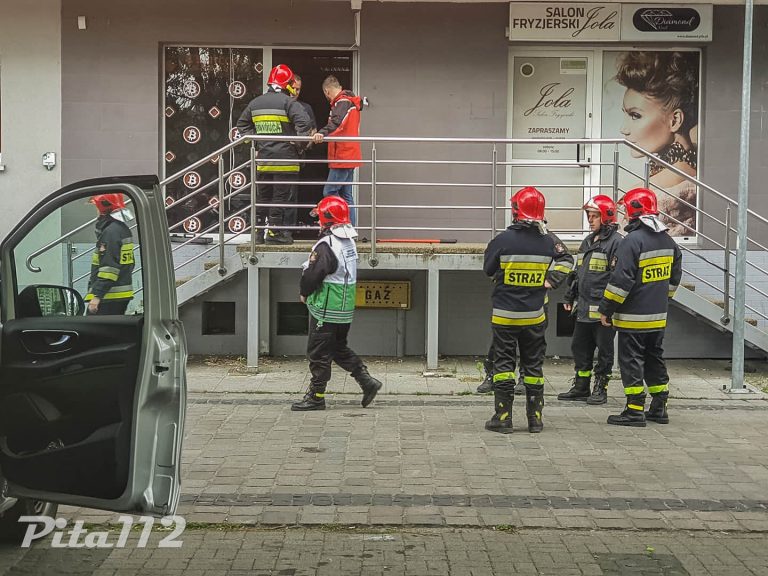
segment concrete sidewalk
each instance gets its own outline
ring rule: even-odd
[[[555,400],[554,394],[567,389],[572,367],[565,361],[548,363],[544,433],[531,436],[525,428],[524,407],[519,400],[512,413],[518,431],[508,436],[486,432],[482,425],[492,412],[492,398],[469,394],[482,379],[472,359],[445,359],[438,374],[425,377],[421,360],[369,360],[370,371],[385,382],[385,391],[368,410],[360,407],[355,383],[336,370],[325,412],[293,413],[289,407],[305,389],[309,374],[303,360],[270,360],[258,375],[247,374],[236,361],[193,362],[189,368],[190,393],[183,458],[182,514],[190,522],[257,525],[488,526],[575,529],[711,530],[768,532],[768,401],[763,393],[730,396],[721,390],[730,378],[723,361],[671,362],[670,424],[637,429],[606,426],[606,418],[624,405],[620,383],[611,384],[609,405],[594,407]],[[95,522],[110,521],[111,514],[65,508],[63,514]],[[758,383],[764,376],[750,375]]]

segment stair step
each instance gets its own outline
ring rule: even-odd
[[[724,308],[724,301],[722,300],[706,298],[711,302],[720,308]],[[746,317],[745,322],[750,324],[756,327],[758,326],[758,319],[751,317]]]
[[[218,261],[210,261],[204,263],[204,268],[205,270],[209,270],[218,267],[219,264]]]
[[[691,291],[694,291],[695,293],[696,286],[695,284],[691,283],[682,282],[681,285],[683,287]]]
[[[177,278],[175,284],[177,288],[192,279],[192,277],[186,277],[182,278]]]

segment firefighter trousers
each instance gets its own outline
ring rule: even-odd
[[[643,406],[646,396],[644,383],[648,387],[648,392],[653,396],[667,397],[669,377],[664,359],[662,346],[664,334],[664,330],[649,332],[638,332],[620,331],[618,337],[618,344],[619,362],[624,389],[628,405]]]
[[[597,376],[609,376],[612,371],[614,360],[614,342],[615,330],[611,327],[604,326],[599,322],[582,322],[576,321],[571,344],[571,348],[574,359],[575,369],[579,376],[587,377],[593,374]],[[594,357],[597,348],[597,360],[595,364]]]
[[[527,390],[543,393],[543,366],[546,350],[546,341],[545,336],[546,322],[534,326],[514,327],[492,325],[493,335],[493,369],[495,390],[512,395],[516,381],[516,375],[515,371],[518,364],[517,350],[519,346],[521,371]]]
[[[257,176],[257,187],[256,204],[295,204],[296,183],[298,179],[298,173],[282,172],[259,172]],[[284,218],[287,210],[292,209],[291,205],[286,207],[257,207],[256,211],[258,224],[262,225],[267,214],[270,226],[279,226],[290,224]]]
[[[311,317],[307,351],[311,376],[310,386],[314,390],[324,391],[331,376],[331,365],[333,361],[356,378],[365,367],[362,361],[352,349],[348,347],[347,338],[352,323],[343,323],[319,322],[315,318]]]

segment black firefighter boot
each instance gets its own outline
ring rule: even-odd
[[[383,385],[380,381],[372,377],[368,372],[366,367],[363,367],[352,374],[362,390],[363,394],[361,403],[362,407],[367,407],[372,402]]]
[[[292,404],[291,409],[293,411],[325,410],[326,406],[325,401],[325,393],[326,385],[321,386],[311,385],[309,390],[301,401]]]
[[[494,388],[493,375],[493,366],[491,361],[487,358],[483,361],[483,368],[485,376],[483,381],[480,386],[476,389],[476,393],[481,394],[492,392]]]
[[[646,420],[655,422],[661,424],[669,424],[669,419],[667,411],[667,400],[668,392],[663,392],[658,394],[652,394],[652,398],[649,410],[645,414]]]
[[[528,422],[528,429],[529,433],[540,433],[543,429],[543,422],[542,415],[544,402],[543,389],[542,385],[534,387],[530,386],[526,386],[526,411]]]
[[[592,405],[599,405],[607,403],[607,394],[608,384],[610,380],[610,376],[606,375],[596,375],[595,377],[592,395],[587,400],[587,404]]]
[[[514,396],[503,390],[502,391],[497,386],[494,390],[494,402],[495,412],[491,419],[485,422],[485,429],[494,432],[505,434],[510,434],[513,432],[512,419],[512,407]]]
[[[576,401],[586,401],[590,396],[590,390],[591,376],[584,376],[577,374],[572,381],[572,387],[566,392],[558,394],[557,400]]]
[[[624,411],[617,415],[610,415],[607,420],[607,423],[613,425],[637,427],[646,427],[646,420],[644,412],[645,394],[629,395],[627,397],[627,403]]]

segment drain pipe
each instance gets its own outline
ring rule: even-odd
[[[749,140],[751,104],[752,37],[753,33],[753,0],[746,0],[745,5],[743,69],[742,94],[742,107],[740,141],[740,157],[737,214],[737,229],[733,337],[731,393],[740,393],[747,392],[744,379],[745,335],[746,275],[746,259],[748,247],[747,238],[748,183],[749,177]]]

